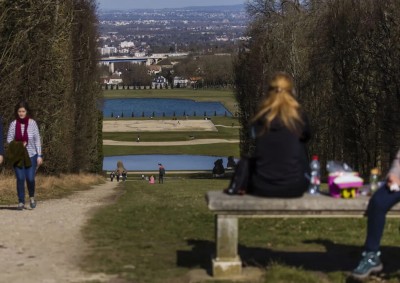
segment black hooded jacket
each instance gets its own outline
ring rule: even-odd
[[[252,125],[253,138],[255,138],[255,149],[253,173],[251,180],[251,186],[254,194],[273,197],[297,197],[302,195],[308,188],[308,181],[305,174],[309,174],[309,161],[306,146],[306,142],[311,138],[311,133],[308,119],[305,114],[302,114],[304,125],[299,133],[295,133],[284,126],[282,122],[278,119],[274,119],[271,123],[270,128],[266,130],[262,122],[258,121]]]

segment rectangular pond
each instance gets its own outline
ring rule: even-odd
[[[109,171],[117,169],[117,162],[121,160],[128,171],[143,171],[158,170],[158,163],[161,163],[165,166],[166,170],[178,170],[182,171],[187,170],[212,170],[214,166],[214,162],[218,159],[223,159],[223,165],[226,169],[228,161],[228,157],[209,156],[197,155],[127,155],[123,156],[113,156],[105,157],[103,161],[103,170]]]
[[[232,116],[232,114],[226,109],[222,103],[218,102],[199,102],[189,99],[175,99],[153,98],[125,98],[121,99],[103,99],[102,108],[104,117],[156,117],[193,116]]]

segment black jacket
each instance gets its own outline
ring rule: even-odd
[[[16,166],[20,168],[25,167],[30,167],[32,166],[30,158],[28,152],[26,148],[23,144],[23,142],[17,141],[12,141],[9,145],[7,149],[7,159],[10,163],[12,166]]]
[[[269,129],[265,130],[261,121],[252,125],[252,130],[255,140],[255,163],[251,181],[253,193],[261,195],[285,197],[283,196],[301,196],[307,189],[308,185],[308,181],[305,175],[309,173],[309,164],[306,143],[311,137],[309,122],[305,114],[303,114],[304,127],[300,133],[294,133],[284,126],[282,122],[278,119],[273,120]]]

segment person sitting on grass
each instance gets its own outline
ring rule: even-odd
[[[400,182],[400,150],[399,150],[386,177],[386,181],[372,196],[369,202],[366,213],[368,218],[367,223],[367,233],[364,245],[364,250],[362,254],[362,258],[357,267],[352,272],[352,276],[358,279],[363,279],[367,277],[372,273],[379,272],[384,268],[380,258],[381,253],[380,250],[380,243],[383,233],[385,222],[386,214],[394,205],[400,201],[400,192],[399,188]]]

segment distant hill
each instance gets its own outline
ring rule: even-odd
[[[245,10],[245,4],[238,4],[234,5],[228,5],[208,6],[191,6],[179,8],[164,8],[156,9],[158,8],[148,9],[100,9],[101,12],[107,12],[114,11],[112,12],[125,11],[145,11],[166,10],[182,10],[203,11],[218,11],[222,10],[237,11]]]
[[[228,5],[210,6],[190,6],[182,8],[182,9],[201,10],[205,10],[209,11],[225,9],[234,10],[241,10],[245,9],[245,5],[243,4],[238,4],[236,5]]]

